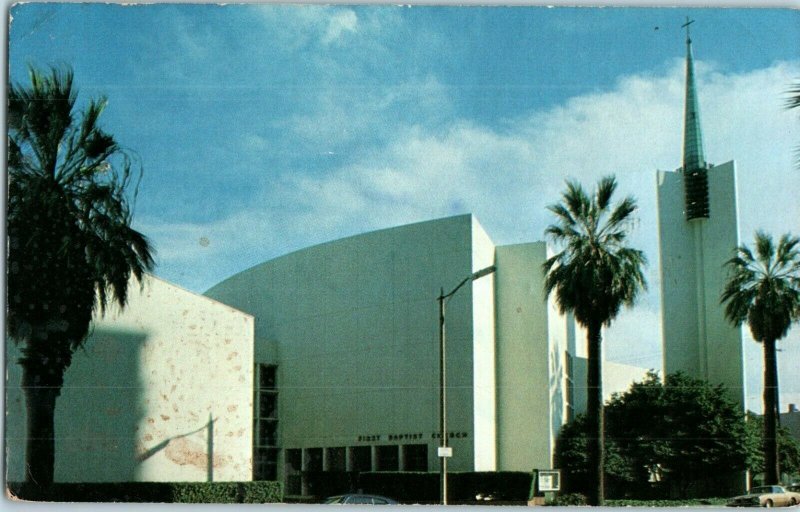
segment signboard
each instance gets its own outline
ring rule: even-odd
[[[452,457],[452,447],[447,446],[449,447],[438,447],[438,456],[441,457]]]
[[[538,488],[540,492],[560,491],[560,470],[540,470],[538,473]]]

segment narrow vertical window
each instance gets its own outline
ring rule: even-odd
[[[254,421],[254,427],[253,480],[277,480],[278,441],[278,401],[277,378],[277,367],[273,365],[260,364],[256,365],[256,379]]]

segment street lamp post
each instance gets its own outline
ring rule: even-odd
[[[492,273],[496,271],[496,266],[490,266],[475,272],[460,282],[453,290],[445,295],[443,287],[440,291],[438,299],[439,309],[439,330],[440,352],[439,370],[440,380],[440,446],[438,454],[440,458],[440,500],[442,505],[447,505],[447,460],[452,453],[448,446],[446,407],[446,341],[445,318],[445,301],[456,293],[463,285]]]

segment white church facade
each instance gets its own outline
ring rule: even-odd
[[[308,494],[304,473],[320,471],[437,471],[439,466],[439,295],[481,269],[494,266],[495,272],[468,283],[446,303],[448,444],[454,449],[448,467],[453,471],[527,471],[552,467],[557,433],[573,414],[586,409],[584,340],[571,317],[560,314],[553,301],[544,294],[542,266],[551,249],[543,242],[496,246],[474,216],[467,214],[370,232],[306,248],[260,264],[228,278],[199,296],[149,275],[140,291],[133,283],[129,308],[98,320],[84,348],[72,360],[56,410],[56,481],[238,481],[269,478],[284,482],[286,494]],[[676,172],[658,172],[658,195],[664,372],[678,371],[725,385],[744,405],[744,368],[741,331],[725,324],[718,298],[724,276],[722,265],[738,242],[735,170],[733,162],[714,167],[704,163],[690,45],[687,60],[687,117],[683,167]],[[7,344],[6,435],[7,480],[22,480],[25,413],[15,349]],[[613,363],[604,365],[605,398],[643,378],[647,370]]]
[[[494,264],[496,272],[468,284],[447,302],[448,443],[454,450],[448,465],[452,471],[526,470],[552,467],[556,435],[571,414],[586,407],[583,387],[585,360],[577,356],[575,325],[544,297],[541,267],[549,251],[543,242],[496,247],[473,215],[462,215],[366,233],[297,251],[236,274],[199,296],[150,276],[125,311],[102,319],[69,370],[56,412],[56,481],[187,481],[277,479],[285,484],[287,494],[307,494],[303,473],[318,471],[438,471],[439,383],[438,294],[478,270]],[[25,413],[14,354],[9,352],[8,416],[9,480],[22,477]],[[643,377],[646,369],[617,365],[606,365],[607,397]]]

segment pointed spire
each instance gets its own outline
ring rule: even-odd
[[[700,169],[705,169],[706,165],[704,158],[700,120],[699,105],[697,97],[695,82],[694,64],[689,27],[692,22],[687,17],[687,21],[684,25],[687,31],[686,83],[685,98],[684,131],[683,156],[683,172],[688,172]]]
[[[687,31],[686,87],[685,98],[683,156],[682,169],[684,174],[685,186],[686,216],[688,220],[709,218],[709,201],[707,172],[707,166],[704,158],[698,101],[695,84],[694,65],[689,27],[694,22],[687,17],[687,21],[683,26]]]

